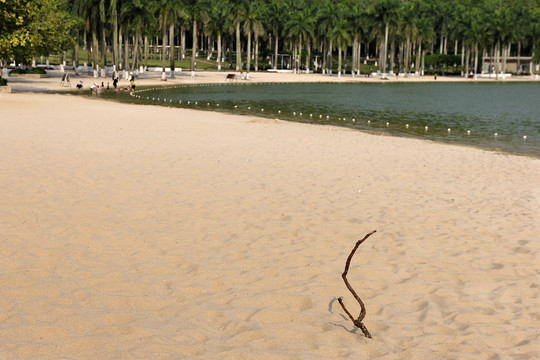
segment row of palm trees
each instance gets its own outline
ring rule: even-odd
[[[461,55],[461,72],[478,71],[478,60],[489,54],[504,65],[507,55],[538,57],[537,47],[540,41],[540,0],[458,0],[450,2],[445,0],[241,0],[77,0],[70,2],[73,11],[82,21],[75,35],[90,49],[94,70],[106,65],[107,48],[112,48],[112,64],[118,68],[135,69],[147,59],[150,39],[158,39],[154,45],[160,45],[164,79],[167,54],[170,60],[171,76],[174,78],[176,51],[186,54],[186,43],[191,47],[191,70],[195,68],[196,55],[203,43],[199,44],[199,38],[206,39],[207,51],[216,50],[218,69],[220,69],[226,47],[232,63],[232,52],[236,55],[235,64],[237,72],[246,69],[248,78],[253,58],[255,71],[259,68],[258,58],[261,53],[268,55],[271,67],[277,68],[279,54],[286,52],[292,60],[289,66],[296,72],[312,70],[314,66],[327,72],[335,68],[334,57],[337,53],[337,75],[343,71],[343,58],[350,55],[351,73],[358,73],[362,62],[369,58],[374,60],[383,73],[394,68],[409,74],[413,67],[416,72],[423,72],[426,53],[433,53]],[[74,61],[78,62],[78,45],[74,52]]]

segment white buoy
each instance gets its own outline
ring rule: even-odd
[[[296,112],[293,112],[293,115],[296,116]]]
[[[278,114],[281,114],[281,110],[278,110]]]
[[[343,121],[346,121],[346,118],[343,118]]]
[[[409,124],[407,124],[404,126],[408,129],[409,128]]]
[[[387,122],[386,124],[387,128],[389,126],[389,122]]]
[[[523,139],[526,140],[527,138],[526,134],[525,136],[524,134]]]
[[[369,120],[366,122],[369,124],[372,122]]]
[[[451,131],[451,129],[449,127],[447,131],[448,131],[449,134]]]
[[[470,135],[471,134],[471,130],[468,130],[467,133],[467,135]]]
[[[494,133],[494,136],[497,137],[498,135],[498,133]]]
[[[238,106],[236,105],[234,106],[235,110]]]
[[[328,114],[326,117],[327,121],[329,118]]]

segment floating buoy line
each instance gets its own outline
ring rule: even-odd
[[[241,86],[271,84],[269,85],[284,84],[290,84],[286,82],[268,82],[266,83],[237,83],[233,84],[225,83],[199,84],[186,84],[173,86],[159,87],[154,87],[136,90],[130,93],[131,97],[152,103],[160,104],[167,103],[173,105],[189,105],[198,106],[200,102],[185,101],[179,100],[174,104],[172,99],[164,99],[142,95],[145,93],[153,91],[168,90],[178,88],[182,88],[216,86]],[[291,111],[292,118],[297,119],[304,117],[307,120],[317,119],[329,122],[337,120],[340,123],[349,123],[361,124],[355,117],[348,120],[346,117],[341,117],[337,115],[315,114],[311,113],[305,116],[302,112]],[[433,129],[426,125],[423,127],[424,133],[437,134],[445,134],[448,136],[454,136],[460,134],[451,128],[439,129]],[[379,121],[368,119],[366,122],[367,128],[380,128],[395,129],[396,127],[387,121],[379,120]],[[261,116],[269,117],[273,113],[262,108],[255,110],[251,106],[241,107],[235,104],[234,111],[265,113]],[[400,125],[401,129],[403,127],[411,133],[418,134],[421,127],[417,127],[415,132],[415,127],[408,124]],[[284,120],[291,119],[286,116],[286,112],[278,109],[273,116],[279,116]],[[221,103],[212,103],[207,101],[205,109],[214,107],[219,108]],[[491,134],[491,138],[498,139],[503,136],[497,132]],[[464,134],[470,136],[473,134],[472,130],[465,130]],[[527,141],[528,135],[523,135],[521,140]],[[335,122],[330,124],[335,126]],[[475,134],[479,136],[482,134]],[[489,134],[484,135],[489,136]]]

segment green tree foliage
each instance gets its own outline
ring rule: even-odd
[[[12,58],[18,63],[29,64],[35,56],[52,53],[59,52],[71,46],[76,42],[72,32],[77,23],[76,19],[70,14],[66,0],[0,0],[0,57],[5,59]]]

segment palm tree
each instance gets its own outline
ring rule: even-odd
[[[405,76],[407,77],[409,72],[409,61],[411,57],[412,51],[412,39],[416,39],[418,35],[417,13],[419,9],[416,2],[403,3],[402,16],[402,21],[403,31],[406,38],[405,51],[405,55],[403,61],[403,67]]]
[[[367,11],[365,4],[360,2],[355,2],[348,10],[347,16],[353,35],[353,48],[352,67],[353,77],[355,72],[360,73],[361,44],[364,39],[369,31]]]
[[[242,66],[241,43],[241,25],[243,22],[245,16],[246,10],[249,5],[250,1],[248,0],[230,0],[231,8],[229,14],[232,26],[235,30],[236,38],[236,71],[240,71],[241,75],[243,72]]]
[[[521,71],[520,65],[522,46],[527,44],[527,34],[530,33],[531,27],[530,25],[533,21],[531,17],[531,4],[525,4],[519,3],[510,10],[514,12],[513,16],[515,22],[513,31],[511,35],[512,37],[512,42],[517,43],[517,65],[516,67],[518,76]]]
[[[283,0],[270,0],[269,4],[266,7],[266,11],[265,18],[266,28],[270,30],[274,38],[274,55],[272,61],[272,65],[273,69],[277,69],[278,61],[279,36],[284,22],[286,11],[286,5]]]
[[[351,40],[350,37],[350,33],[351,29],[349,24],[346,19],[342,18],[344,19],[339,19],[336,25],[332,30],[330,34],[330,37],[332,41],[338,49],[338,77],[341,77],[342,63],[342,50],[345,46],[349,45]]]
[[[379,38],[384,33],[384,41],[381,65],[381,73],[384,75],[386,71],[386,66],[388,58],[388,50],[389,36],[391,29],[393,30],[397,25],[399,20],[401,8],[401,0],[379,0],[371,7],[371,15],[378,27]],[[382,29],[384,26],[384,31]]]
[[[142,32],[144,27],[147,27],[156,22],[156,20],[154,16],[156,8],[159,4],[151,0],[140,0],[136,2],[128,1],[123,2],[120,11],[120,23],[124,41],[124,70],[127,71],[128,69],[135,70],[137,66],[142,60],[141,52],[139,46],[142,41]],[[129,43],[128,39],[130,34],[133,34],[134,41],[133,46],[131,69],[129,65],[129,55],[128,51]]]
[[[490,8],[494,7],[493,16],[489,19],[491,20],[490,27],[492,36],[492,40],[495,44],[494,49],[497,67],[496,72],[496,78],[497,80],[500,72],[506,70],[501,66],[500,55],[502,52],[503,56],[503,63],[506,63],[504,47],[505,47],[505,43],[513,30],[513,22],[511,17],[511,13],[506,5],[500,0],[492,0],[487,4]]]
[[[323,62],[323,67],[331,71],[332,67],[332,51],[333,47],[332,43],[332,39],[329,35],[331,31],[335,28],[338,21],[343,16],[342,5],[330,1],[325,1],[318,10],[317,15],[317,29],[320,36],[323,40],[326,51],[324,51]]]
[[[182,2],[178,0],[162,0],[160,5],[159,14],[159,26],[162,32],[162,62],[163,60],[162,69],[162,81],[166,80],[166,74],[165,70],[166,64],[166,55],[167,29],[169,33],[169,51],[170,59],[171,79],[175,79],[175,62],[174,39],[174,34],[175,24],[181,16],[184,10],[181,6]]]
[[[85,24],[85,29],[87,33],[91,31],[92,39],[92,64],[94,72],[94,77],[98,76],[98,40],[97,31],[99,16],[99,8],[100,0],[76,0],[74,7],[77,11],[78,15],[84,20]]]
[[[229,10],[227,0],[216,0],[209,15],[209,19],[208,23],[206,27],[208,32],[217,36],[217,58],[218,70],[221,70],[221,64],[223,56],[222,53],[222,40],[223,30],[227,28],[227,24],[229,20]]]
[[[534,72],[533,69],[533,64],[534,62],[538,63],[540,57],[540,53],[537,52],[537,48],[539,47],[540,43],[540,7],[536,7],[531,12],[531,17],[533,20],[531,23],[530,31],[529,32],[532,44],[532,54],[531,52],[532,60],[530,63],[530,73],[532,76]]]
[[[419,75],[424,75],[424,62],[426,51],[424,47],[424,42],[430,41],[433,35],[433,29],[432,18],[429,17],[429,8],[423,6],[419,8],[419,15],[416,21],[416,44],[417,52],[416,57],[415,72]]]
[[[249,79],[249,74],[251,63],[251,38],[253,31],[256,35],[257,38],[262,32],[263,27],[260,19],[262,18],[262,8],[259,1],[249,1],[244,8],[240,20],[241,18],[243,32],[248,36],[247,43],[247,62],[246,79]],[[256,53],[255,56],[259,56]]]
[[[290,15],[289,19],[285,24],[285,30],[286,36],[294,41],[295,45],[295,49],[293,58],[295,66],[295,73],[300,73],[301,54],[303,46],[303,40],[306,39],[306,47],[309,48],[309,39],[313,37],[313,31],[315,23],[315,20],[309,9],[295,9]],[[306,60],[306,67],[309,72],[309,55]],[[295,55],[298,51],[299,55]]]
[[[184,3],[186,12],[192,21],[192,30],[193,42],[191,64],[191,71],[193,72],[195,69],[196,55],[198,50],[197,47],[197,35],[198,23],[200,22],[204,23],[208,21],[208,14],[207,10],[210,6],[209,1],[207,0],[184,0]]]

